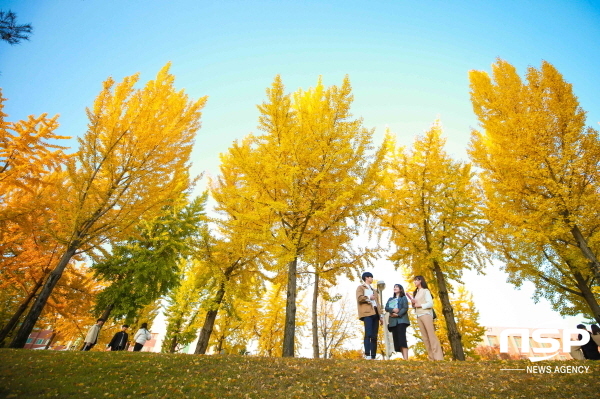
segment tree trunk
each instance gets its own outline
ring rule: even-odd
[[[577,286],[580,290],[584,299],[588,305],[590,309],[595,320],[600,324],[600,306],[597,301],[593,293],[590,288],[586,283],[584,278],[579,272],[575,271],[573,275],[576,281]]]
[[[169,353],[175,353],[178,343],[178,335],[175,334],[172,339],[169,348]]]
[[[448,337],[451,347],[453,359],[464,361],[465,357],[460,333],[457,327],[452,306],[450,300],[444,275],[438,262],[435,260],[433,261],[435,274],[438,285],[438,292],[442,306],[442,310],[446,324],[448,333]]]
[[[312,304],[312,327],[313,349],[313,358],[320,358],[319,348],[318,329],[317,318],[318,320],[317,313],[318,298],[319,288],[319,276],[318,271],[315,271],[315,278],[313,295]]]
[[[3,328],[0,332],[0,347],[2,347],[6,338],[14,329],[17,325],[19,320],[29,305],[29,304],[43,284],[43,277],[36,282],[36,284],[32,290],[25,299],[8,322]]]
[[[21,326],[10,345],[11,348],[23,348],[40,315],[46,304],[54,288],[61,277],[63,272],[76,251],[79,243],[76,241],[71,243],[53,271],[51,272],[35,302],[34,302]]]
[[[57,332],[54,330],[53,329],[51,336],[46,345],[44,349],[49,349],[53,341],[57,335]]]
[[[596,257],[594,253],[589,247],[585,238],[581,232],[577,225],[576,225],[570,230],[579,247],[581,252],[584,256],[584,257],[590,261],[589,265],[593,274],[598,282],[600,282],[600,263]],[[599,317],[596,314],[595,317]]]
[[[172,327],[174,332],[173,332],[171,340],[169,344],[168,354],[169,353],[175,353],[178,343],[178,338],[181,332],[181,328],[182,322],[181,315],[180,318],[176,321],[174,326]],[[168,327],[170,328],[170,324]]]
[[[194,354],[205,354],[208,347],[209,340],[213,330],[215,320],[222,301],[225,293],[225,284],[226,283],[222,282],[216,294],[215,299],[215,308],[208,311],[206,315],[204,324],[201,330],[198,342]]]
[[[110,315],[113,308],[114,308],[114,304],[110,304],[104,311],[101,317],[105,322],[107,321]]]
[[[216,347],[217,354],[223,354],[223,345],[225,338],[225,336],[223,336],[218,340],[217,349]]]
[[[288,265],[288,274],[287,291],[286,310],[284,330],[282,357],[294,357],[295,324],[296,309],[297,283],[297,256]]]

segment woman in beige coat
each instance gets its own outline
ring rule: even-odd
[[[443,360],[443,354],[440,343],[436,335],[433,320],[433,298],[425,280],[423,276],[415,276],[414,283],[416,287],[412,298],[409,298],[416,312],[417,320],[422,339],[427,351],[428,356],[430,360]]]

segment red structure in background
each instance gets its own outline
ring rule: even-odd
[[[51,343],[51,339],[53,338],[53,330],[38,330],[32,332],[29,336],[24,347],[26,349],[46,349],[47,345]]]
[[[56,334],[53,330],[38,330],[34,331],[30,334],[24,347],[26,349],[45,349],[62,350],[66,348],[64,345],[57,345],[50,347],[54,338]]]

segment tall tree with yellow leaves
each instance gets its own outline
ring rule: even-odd
[[[252,244],[245,235],[243,220],[222,220],[219,232],[223,238],[214,237],[206,228],[199,241],[196,259],[203,264],[210,276],[205,288],[209,293],[202,305],[206,312],[195,351],[196,354],[204,354],[208,348],[217,316],[224,300],[228,297],[235,296],[241,300],[251,294],[262,286],[263,275],[262,266],[264,262],[265,251],[260,247]]]
[[[222,304],[222,309],[216,321],[209,345],[213,347],[215,353],[244,354],[248,354],[252,340],[256,338],[255,333],[255,323],[262,317],[263,301],[265,291],[261,284],[254,287],[247,287],[249,290],[229,290]]]
[[[5,198],[10,194],[12,189],[16,187],[27,190],[40,184],[45,176],[61,167],[68,157],[62,152],[67,148],[50,142],[71,138],[58,135],[54,132],[58,127],[58,115],[48,119],[47,114],[43,114],[37,117],[29,115],[28,119],[15,122],[9,122],[5,119],[8,115],[3,112],[5,99],[0,89],[0,198],[5,206]],[[2,212],[11,209],[3,207]],[[0,213],[0,220],[4,217]]]
[[[390,158],[388,173],[380,191],[385,205],[375,213],[380,217],[382,225],[390,232],[396,250],[390,259],[409,268],[412,276],[423,275],[429,284],[433,285],[441,304],[454,360],[465,360],[464,350],[450,298],[450,280],[460,281],[463,270],[470,269],[482,270],[485,254],[480,245],[487,223],[480,208],[482,200],[469,164],[453,161],[445,152],[441,126],[437,121],[425,135],[417,138],[411,151],[398,147]]]
[[[312,322],[313,358],[319,358],[321,353],[320,347],[328,341],[322,340],[324,324],[319,322],[322,307],[333,299],[329,294],[329,289],[336,285],[338,277],[345,276],[350,280],[368,265],[376,255],[377,249],[358,246],[352,239],[358,235],[357,228],[348,227],[344,229],[331,230],[315,240],[313,244],[304,254],[303,261],[312,269],[304,272],[313,276],[312,287],[312,304],[311,308]],[[324,347],[324,355],[331,356],[331,351]],[[319,307],[319,298],[322,302]]]
[[[287,296],[282,356],[294,356],[294,344],[297,286],[298,261],[317,238],[321,237],[328,231],[345,227],[351,218],[359,218],[368,208],[378,181],[378,173],[384,153],[383,149],[373,154],[372,131],[362,127],[362,119],[352,119],[349,108],[353,99],[349,79],[344,79],[342,86],[325,88],[320,80],[315,87],[306,91],[299,90],[292,96],[287,93],[278,75],[267,93],[267,99],[260,107],[259,129],[265,133],[257,136],[250,135],[240,142],[236,142],[222,158],[222,171],[226,171],[218,182],[229,201],[248,204],[233,216],[237,219],[245,219],[249,225],[248,234],[271,250],[281,271],[287,278]],[[237,179],[233,183],[226,180],[233,176]]]
[[[200,116],[206,97],[192,102],[183,91],[177,91],[174,86],[174,76],[169,73],[169,63],[158,74],[156,79],[149,82],[142,89],[133,88],[139,79],[139,75],[128,76],[118,85],[109,77],[92,108],[87,110],[89,121],[88,129],[83,137],[79,138],[80,148],[76,156],[71,159],[65,172],[65,183],[58,194],[54,208],[59,226],[54,237],[64,246],[64,253],[46,281],[44,286],[11,344],[15,348],[23,347],[27,338],[53,290],[70,260],[77,251],[88,251],[111,239],[125,238],[142,215],[148,218],[190,188],[191,182],[188,174],[190,154],[196,132],[200,126]]]
[[[472,104],[482,130],[473,130],[469,154],[477,166],[482,169],[481,176],[487,199],[487,215],[494,225],[494,244],[513,282],[518,285],[527,279],[536,285],[536,297],[545,296],[562,314],[572,314],[583,310],[600,322],[600,307],[598,300],[600,277],[600,263],[597,255],[600,250],[600,176],[600,142],[597,130],[585,126],[585,111],[581,109],[572,88],[554,66],[544,61],[539,69],[529,67],[524,82],[510,63],[500,59],[492,66],[492,76],[482,71],[472,71],[470,75]]]
[[[197,331],[200,327],[203,310],[200,305],[203,300],[206,300],[211,291],[205,289],[210,276],[210,269],[206,267],[206,263],[191,259],[186,261],[182,261],[181,271],[182,275],[181,280],[181,284],[173,289],[169,294],[167,300],[167,305],[165,313],[167,326],[162,348],[162,353],[175,353],[195,340],[197,335]]]
[[[57,173],[69,157],[62,151],[67,147],[52,144],[68,138],[55,134],[58,125],[57,116],[49,118],[44,114],[38,117],[30,116],[25,120],[10,122],[6,120],[7,116],[3,111],[5,99],[0,92],[0,289],[4,292],[11,291],[10,298],[2,312],[3,316],[0,322],[0,345],[13,330],[24,313],[41,288],[48,274],[57,261],[56,257],[62,248],[44,226],[50,226],[56,218],[50,206],[58,185],[62,181],[56,179]]]
[[[286,302],[284,286],[280,283],[276,282],[270,286],[261,301],[262,305],[258,312],[259,317],[255,317],[252,324],[254,328],[254,336],[258,343],[257,353],[261,356],[277,357],[282,356],[284,346],[282,345],[285,335],[285,320]],[[306,324],[306,312],[300,307],[297,318],[295,326],[299,334]],[[295,355],[300,347],[298,340],[295,340],[294,353]]]

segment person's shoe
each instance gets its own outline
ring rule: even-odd
[[[369,360],[373,359],[370,357],[372,356],[366,356],[365,354],[364,359]]]

